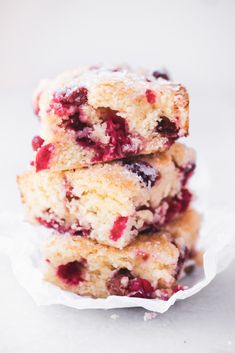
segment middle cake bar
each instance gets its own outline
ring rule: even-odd
[[[166,152],[148,156],[141,156],[111,163],[95,165],[88,168],[59,172],[42,171],[36,174],[34,169],[18,177],[18,181],[24,206],[26,211],[26,219],[32,223],[38,223],[49,228],[53,228],[62,233],[69,233],[74,236],[79,235],[91,238],[102,244],[106,244],[118,248],[122,248],[126,246],[137,236],[139,232],[147,228],[160,228],[188,208],[192,195],[185,186],[195,167],[195,155],[193,150],[177,142]]]

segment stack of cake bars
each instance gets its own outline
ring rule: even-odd
[[[29,171],[19,176],[18,181],[27,222],[51,228],[51,234],[43,245],[42,254],[42,270],[46,280],[66,290],[82,295],[102,298],[113,295],[167,300],[174,292],[185,289],[177,281],[192,269],[197,255],[196,246],[201,218],[196,211],[191,208],[192,194],[188,188],[188,182],[195,168],[195,155],[193,150],[175,141],[180,137],[188,135],[188,113],[189,101],[187,91],[182,85],[171,82],[166,74],[156,71],[152,73],[134,71],[129,68],[118,67],[109,69],[100,67],[89,67],[65,73],[50,81],[46,81],[41,84],[35,97],[34,109],[40,120],[41,134],[33,138],[32,145],[35,155]]]

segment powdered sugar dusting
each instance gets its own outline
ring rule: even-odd
[[[161,85],[171,84],[164,79],[160,78],[153,81],[148,79],[151,75],[150,71],[137,69],[134,70],[127,66],[119,65],[118,68],[113,66],[113,67],[100,66],[84,67],[76,70],[72,70],[65,72],[57,77],[55,80],[51,81],[49,85],[52,92],[58,87],[74,87],[83,86],[87,88],[104,83],[114,84],[121,81],[127,86],[125,87],[133,88],[136,93],[139,92],[140,95],[145,93],[146,89],[155,87],[157,89],[161,87]]]

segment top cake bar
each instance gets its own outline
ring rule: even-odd
[[[187,91],[182,85],[169,82],[167,75],[157,72],[149,73],[141,71],[134,71],[126,67],[107,68],[99,67],[87,67],[81,69],[64,73],[53,80],[45,81],[39,88],[35,97],[34,106],[36,114],[40,117],[41,125],[41,137],[37,136],[33,139],[32,144],[35,154],[35,160],[31,163],[35,164],[36,170],[50,169],[55,171],[73,169],[135,155],[155,153],[168,149],[175,140],[188,134],[188,112],[189,100]]]

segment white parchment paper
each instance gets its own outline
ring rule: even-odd
[[[183,300],[195,294],[210,283],[217,274],[226,268],[235,257],[235,210],[222,208],[224,209],[213,208],[208,201],[210,179],[207,173],[202,172],[202,168],[200,173],[194,177],[193,188],[198,196],[196,207],[203,215],[204,220],[202,226],[198,247],[204,251],[204,263],[203,268],[196,270],[192,275],[188,276],[184,279],[184,284],[189,286],[188,290],[176,292],[168,301],[164,301],[157,299],[147,299],[111,296],[106,299],[94,299],[86,297],[81,297],[72,293],[64,291],[59,288],[44,281],[40,269],[40,244],[50,232],[40,227],[34,227],[23,222],[23,214],[14,214],[7,212],[0,215],[0,250],[9,256],[14,274],[19,283],[27,290],[37,304],[42,305],[60,304],[79,309],[85,309],[100,308],[104,309],[130,307],[142,307],[149,310],[162,313],[168,310],[170,306],[174,304],[176,300]]]

